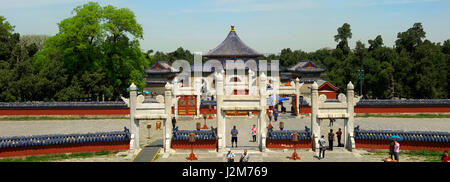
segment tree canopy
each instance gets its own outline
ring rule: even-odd
[[[376,36],[374,40],[368,40],[368,48],[362,41],[357,41],[355,48],[351,50],[348,46],[348,40],[352,35],[349,23],[345,23],[337,29],[338,34],[334,36],[334,40],[338,43],[335,49],[323,49],[307,53],[300,50],[292,50],[288,48],[282,50],[280,55],[271,55],[261,59],[280,60],[281,67],[285,68],[301,60],[307,59],[312,60],[318,64],[328,69],[322,77],[339,87],[341,92],[345,92],[347,83],[351,81],[355,84],[361,84],[357,74],[357,70],[364,70],[363,94],[365,98],[379,99],[394,98],[404,98],[427,99],[448,98],[450,95],[450,40],[445,40],[442,46],[440,43],[434,43],[428,40],[424,40],[426,34],[421,23],[416,23],[410,28],[404,32],[399,32],[393,48],[385,47],[381,35]],[[356,90],[359,94],[360,87],[358,86]]]
[[[14,58],[0,57],[0,60],[8,60],[16,58],[16,62],[2,63],[3,67],[11,72],[15,69],[26,69],[20,74],[9,73],[16,77],[20,77],[24,74],[31,74],[27,81],[29,86],[21,86],[29,88],[27,92],[34,96],[29,98],[21,96],[14,98],[17,94],[1,97],[1,100],[10,101],[37,100],[75,100],[85,97],[93,98],[104,95],[107,99],[117,99],[120,94],[126,94],[126,89],[133,81],[139,88],[143,88],[145,84],[142,79],[145,68],[149,66],[149,61],[139,47],[139,40],[143,39],[143,29],[137,22],[133,12],[125,8],[117,8],[110,5],[102,7],[98,3],[91,2],[77,7],[73,11],[73,16],[63,20],[58,24],[59,32],[46,40],[44,44],[35,43],[31,45],[23,44],[22,48],[11,49],[6,53],[1,55],[10,55]],[[12,34],[12,26],[2,18],[0,34],[7,36],[10,43],[6,41],[0,41],[9,45],[13,44],[20,48],[18,43],[20,35]],[[28,58],[27,53],[34,53],[27,63],[18,63]],[[2,86],[10,87],[14,80],[9,79]],[[47,76],[48,81],[41,81],[39,75]],[[55,84],[55,88],[48,88]],[[43,84],[31,84],[37,82]]]
[[[194,58],[190,51],[180,47],[172,52],[165,53],[160,51],[149,50],[145,52],[141,52],[139,41],[143,39],[143,28],[136,20],[134,13],[128,9],[111,6],[101,6],[97,3],[91,2],[74,8],[73,16],[65,19],[58,23],[59,32],[55,36],[37,35],[22,35],[14,32],[14,27],[4,17],[0,16],[0,101],[74,101],[86,99],[92,100],[104,96],[106,100],[116,100],[122,94],[127,94],[126,88],[133,82],[140,88],[144,88],[145,83],[142,79],[145,73],[144,69],[158,61],[167,61],[171,63],[181,58],[192,63]],[[386,47],[380,34],[366,44],[360,40],[352,50],[347,43],[353,37],[349,23],[345,23],[337,29],[337,34],[332,38],[338,43],[334,49],[322,49],[312,52],[284,48],[279,55],[269,55],[259,59],[280,60],[280,67],[285,68],[295,64],[301,60],[311,60],[328,69],[321,77],[338,87],[340,92],[345,92],[347,82],[352,81],[358,94],[360,90],[357,70],[364,70],[363,94],[364,98],[380,99],[391,98],[406,98],[425,99],[448,98],[450,94],[450,39],[440,43],[435,43],[426,39],[426,33],[421,23],[416,23],[410,28],[397,34],[397,39],[393,47]]]

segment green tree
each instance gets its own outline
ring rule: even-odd
[[[334,36],[336,42],[338,42],[337,48],[341,49],[343,51],[344,55],[347,55],[350,51],[350,49],[348,45],[348,39],[352,38],[352,35],[350,26],[348,23],[344,23],[342,26],[337,29],[338,34]]]
[[[383,40],[381,36],[382,35],[378,35],[374,40],[368,40],[369,46],[370,44],[369,49],[369,51],[371,51],[383,46]]]
[[[398,52],[402,49],[406,49],[409,52],[413,52],[417,46],[421,44],[422,43],[422,39],[425,38],[425,31],[424,31],[421,23],[415,23],[411,29],[410,27],[407,31],[403,32],[399,32],[397,35],[397,39],[398,38],[395,42],[396,47]]]
[[[98,95],[104,94],[108,97],[117,97],[126,92],[126,88],[133,82],[140,88],[144,88],[145,84],[142,79],[144,73],[144,69],[149,66],[149,60],[145,58],[145,54],[139,49],[139,42],[143,37],[143,30],[140,24],[137,23],[134,13],[128,9],[124,8],[118,8],[109,5],[102,7],[97,3],[92,2],[76,7],[73,11],[74,16],[63,20],[58,24],[59,30],[58,34],[48,39],[44,45],[43,49],[39,51],[35,57],[35,66],[41,68],[47,66],[51,59],[56,59],[63,62],[63,67],[68,76],[67,89],[60,90],[69,96],[62,96],[65,94],[57,94],[58,98],[65,100],[76,99],[87,95],[93,99]],[[83,95],[77,95],[76,92],[80,92]]]

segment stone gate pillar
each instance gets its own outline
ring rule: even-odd
[[[355,149],[354,132],[354,104],[355,106],[354,99],[354,87],[352,83],[350,81],[347,86],[347,106],[348,118],[349,119],[345,120],[345,139],[344,144],[347,149],[347,150],[352,151],[350,150]]]
[[[201,80],[200,78],[196,78],[194,82],[194,93],[195,91],[194,95],[196,95],[196,116],[199,117],[200,115],[201,96]]]
[[[164,98],[165,110],[166,118],[164,122],[163,121],[164,129],[164,133],[163,144],[164,152],[168,152],[169,151],[171,146],[171,142],[173,127],[171,123],[172,114],[171,110],[172,106],[172,95],[171,88],[172,90],[172,85],[168,83],[166,83],[165,88],[166,89],[165,92]]]
[[[314,82],[311,87],[311,123],[312,147],[313,151],[317,151],[316,149],[320,148],[319,147],[318,141],[320,138],[320,121],[318,118],[319,101],[318,98],[318,86],[316,82]]]
[[[137,99],[137,88],[135,84],[133,82],[130,86],[130,97],[129,101],[130,113],[130,132],[131,136],[130,141],[130,148],[129,153],[133,156],[135,152],[139,151],[139,129],[138,120],[135,120],[136,107]]]
[[[259,130],[258,134],[259,142],[259,147],[262,152],[265,151],[266,147],[266,142],[267,130],[266,125],[267,127],[266,120],[267,116],[266,112],[267,104],[267,79],[266,75],[262,72],[260,75],[260,79],[259,83],[260,93],[259,92],[260,98],[260,106],[261,110],[259,111],[258,126],[257,126]]]
[[[220,72],[216,74],[216,110],[217,114],[216,115],[217,121],[217,125],[218,147],[218,151],[220,152],[225,150],[226,148],[226,143],[225,138],[226,140],[225,133],[226,126],[223,109],[222,111],[224,92],[224,84],[223,86],[224,80],[223,73]]]
[[[296,113],[296,118],[300,118],[300,105],[299,101],[301,100],[299,100],[300,94],[300,88],[301,86],[299,82],[299,78],[297,77],[295,81],[295,92],[296,106],[293,107],[297,110],[293,111]]]

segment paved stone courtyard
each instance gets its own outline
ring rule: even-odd
[[[129,128],[130,124],[128,119],[110,119],[88,120],[39,120],[17,121],[2,121],[0,118],[0,136],[18,136],[48,134],[60,134],[81,133],[123,130],[123,126]],[[226,128],[227,138],[227,148],[231,148],[231,139],[229,134],[233,125],[236,125],[239,131],[238,140],[238,149],[232,148],[237,158],[243,152],[243,148],[249,148],[251,157],[250,161],[261,162],[283,162],[292,161],[287,158],[292,154],[292,150],[269,150],[268,152],[262,153],[251,149],[256,149],[257,143],[251,142],[251,136],[250,129],[256,122],[257,116],[251,118],[240,116],[227,117],[227,124]],[[359,125],[363,129],[374,129],[416,131],[443,131],[450,132],[449,118],[355,118],[355,126]],[[334,151],[327,151],[326,155],[326,159],[319,160],[313,156],[317,155],[309,149],[303,149],[297,151],[302,159],[301,161],[337,161],[348,162],[355,161],[381,161],[380,157],[371,157],[363,154],[368,152],[364,150],[358,150],[352,153],[336,147]],[[155,121],[143,121],[140,128],[141,146],[143,147],[161,138],[163,130],[157,131]],[[274,129],[279,130],[279,121],[285,121],[285,130],[304,129],[305,126],[310,127],[310,118],[308,117],[297,119],[289,114],[282,114],[279,118],[278,122],[272,122]],[[209,152],[205,150],[195,151],[199,161],[218,162],[225,162],[225,154],[219,154],[215,152]],[[187,161],[186,158],[190,150],[177,150],[178,154],[172,154],[168,156],[159,155],[156,162],[164,162]],[[178,117],[177,124],[181,130],[191,129],[195,129],[195,122],[200,121],[203,127],[203,119],[196,119],[192,117]],[[321,128],[321,134],[326,135],[330,128],[337,132],[337,128],[343,128],[343,120],[337,120],[331,128],[328,119],[320,122]],[[88,159],[84,160],[80,159],[74,161],[128,161],[118,156],[113,159]],[[216,119],[207,119],[207,123],[208,127],[217,127]],[[148,139],[149,132],[146,125],[151,125],[150,136]]]

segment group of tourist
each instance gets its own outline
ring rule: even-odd
[[[247,152],[247,149],[244,149],[244,151],[239,160],[239,162],[248,162],[249,160],[249,156]],[[231,150],[228,150],[228,152],[226,156],[227,162],[234,162],[235,155],[234,154]]]
[[[318,158],[319,160],[325,158],[326,144],[325,137],[323,134],[319,140],[319,153]],[[333,149],[335,138],[335,133],[333,133],[333,129],[330,129],[330,131],[328,134],[328,141],[329,145],[328,148],[331,152]],[[342,133],[342,131],[340,127],[336,133],[336,137],[338,141],[338,147],[343,147],[343,144],[341,143]]]
[[[338,142],[337,147],[343,147],[343,144],[341,143],[342,135],[342,131],[340,127],[337,132],[333,134],[333,129],[330,129],[330,132],[328,134],[328,150],[333,151],[333,149],[335,138],[335,134]],[[396,139],[392,139],[389,148],[389,152],[390,158],[398,162],[399,161],[400,143]],[[325,151],[327,150],[325,137],[323,134],[319,140],[319,152],[318,159],[325,159]],[[238,130],[237,130],[235,124],[231,132],[231,137],[232,147],[237,147]],[[249,162],[249,157],[246,148],[241,156],[239,162]],[[255,124],[251,129],[252,142],[256,142],[257,129]],[[269,110],[269,120],[272,121],[272,112],[276,122],[278,119],[278,110],[276,109],[273,111]],[[227,162],[234,162],[235,155],[229,150],[226,156]],[[448,162],[449,158],[448,151],[446,150],[441,157],[441,162]],[[172,125],[174,129],[176,125],[176,119],[174,116],[172,119]],[[329,126],[333,126],[333,122],[336,120],[330,120]]]

